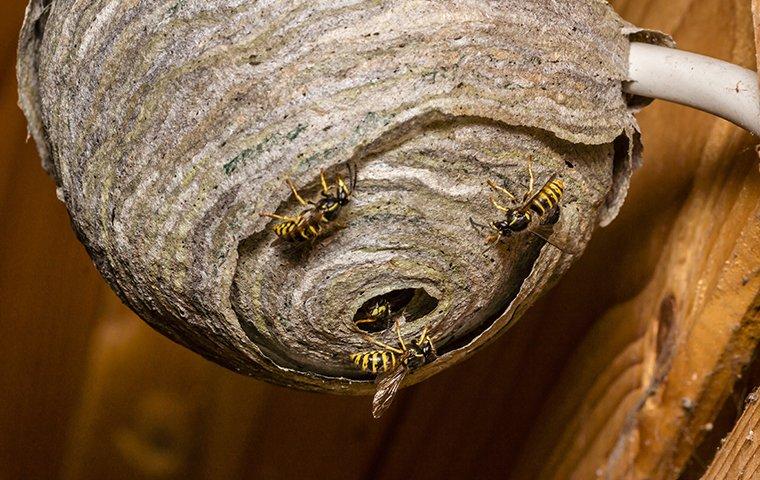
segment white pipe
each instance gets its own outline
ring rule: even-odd
[[[647,44],[635,42],[631,44],[629,74],[630,81],[624,83],[624,91],[641,96],[666,100],[696,108],[719,116],[755,134],[760,136],[760,96],[757,73],[733,64],[698,54]]]

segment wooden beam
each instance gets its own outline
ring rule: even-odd
[[[722,446],[708,470],[702,478],[704,480],[721,480],[728,479],[747,480],[757,478],[760,474],[760,401],[760,389],[753,392],[747,399],[747,407],[732,432],[724,441]]]
[[[647,151],[645,168],[635,176],[628,204],[611,232],[598,232],[597,239],[612,249],[608,234],[636,240],[635,250],[625,239],[610,269],[608,284],[621,295],[606,307],[556,380],[516,465],[514,477],[543,479],[588,478],[676,479],[733,388],[735,381],[755,350],[760,333],[757,297],[760,290],[760,180],[752,136],[725,122],[685,108],[658,102],[640,115]],[[700,2],[655,0],[650,2],[615,2],[622,15],[638,25],[672,32],[681,47],[755,68],[755,52],[749,0]],[[555,305],[561,305],[566,282],[551,294]]]

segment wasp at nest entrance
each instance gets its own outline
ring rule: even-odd
[[[395,320],[403,314],[406,322],[411,322],[427,315],[437,308],[439,300],[431,296],[422,288],[405,288],[391,291],[367,300],[356,312],[353,319],[354,324],[363,332],[374,333],[386,330],[393,326]]]

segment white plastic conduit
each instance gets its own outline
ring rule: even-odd
[[[630,81],[624,83],[624,91],[640,96],[661,99],[693,107],[713,114],[732,122],[760,137],[760,90],[756,73],[733,64],[701,55],[669,48],[635,42],[631,44],[629,73]]]

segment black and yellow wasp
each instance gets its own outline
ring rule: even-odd
[[[321,189],[321,198],[316,201],[305,201],[291,180],[285,180],[297,201],[306,208],[295,217],[278,215],[270,212],[260,212],[261,216],[269,217],[281,221],[272,227],[277,237],[288,242],[297,243],[316,239],[323,234],[326,226],[337,219],[343,207],[348,204],[356,186],[357,176],[356,169],[349,164],[348,169],[350,181],[348,185],[341,176],[337,174],[334,194],[330,189],[323,169],[320,173]]]
[[[357,327],[363,331],[375,332],[387,329],[390,325],[391,315],[391,303],[386,299],[382,299],[366,310],[362,317],[354,322]]]
[[[487,237],[487,243],[494,245],[502,240],[520,232],[527,231],[539,237],[551,245],[566,253],[574,254],[578,251],[570,246],[569,242],[561,241],[555,238],[550,238],[553,232],[553,225],[545,223],[558,208],[565,190],[565,184],[556,174],[552,175],[538,191],[534,192],[534,178],[532,170],[529,164],[529,187],[520,205],[512,208],[501,205],[494,196],[490,197],[491,204],[505,215],[504,219],[492,221],[488,226],[495,232]],[[494,192],[506,194],[513,202],[517,198],[504,187],[497,185],[489,179],[488,184]],[[476,222],[470,217],[470,222],[474,228],[479,230],[486,227]]]
[[[350,355],[351,361],[363,371],[377,375],[375,382],[377,387],[373,400],[372,414],[375,419],[381,417],[391,404],[401,384],[408,373],[434,360],[438,355],[432,340],[429,335],[427,325],[423,330],[419,338],[406,343],[401,336],[399,319],[395,324],[395,330],[399,343],[399,347],[394,347],[381,342],[368,335],[367,340],[381,348],[376,350],[359,352]]]

